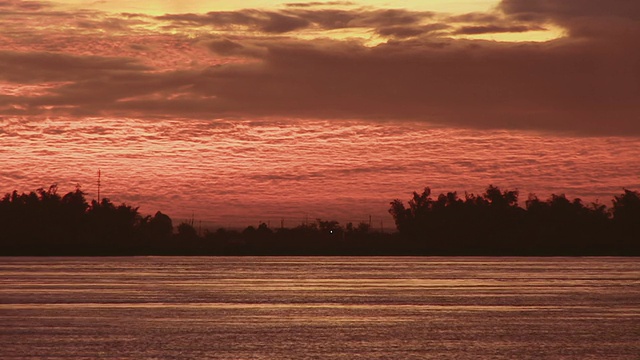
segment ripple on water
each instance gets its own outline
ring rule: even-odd
[[[636,335],[640,320],[640,263],[631,258],[303,258],[132,257],[128,258],[5,258],[0,265],[0,357],[13,359],[66,358],[137,359],[141,358],[282,359],[536,359],[598,359],[635,360],[640,350]]]

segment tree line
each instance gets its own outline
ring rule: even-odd
[[[61,196],[56,185],[20,195],[16,190],[0,199],[0,255],[640,255],[640,193],[625,189],[623,194],[614,197],[612,208],[596,203],[586,205],[579,199],[570,200],[563,195],[553,195],[545,201],[530,194],[523,207],[519,203],[519,192],[489,186],[482,195],[466,194],[461,199],[455,191],[433,197],[429,188],[414,193],[406,206],[401,200],[393,200],[389,210],[398,230],[392,234],[375,231],[366,223],[341,225],[336,221],[318,220],[291,228],[271,228],[263,223],[257,227],[249,226],[241,231],[222,228],[201,234],[188,222],[174,226],[170,217],[160,212],[152,216],[142,216],[137,208],[125,204],[115,205],[108,199],[87,201],[84,192],[79,188]]]
[[[419,252],[442,254],[533,255],[640,255],[640,196],[638,192],[625,189],[623,194],[614,197],[612,209],[600,203],[585,204],[578,198],[571,200],[564,195],[554,195],[543,201],[531,193],[522,208],[519,203],[519,192],[510,190],[501,191],[498,187],[489,186],[483,195],[466,194],[461,199],[455,191],[432,198],[430,188],[425,188],[422,193],[414,192],[406,207],[400,200],[394,200],[389,211],[395,220],[396,226],[403,238],[413,243]]]

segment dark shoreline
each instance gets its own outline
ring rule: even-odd
[[[87,202],[84,194],[79,188],[62,196],[57,193],[57,186],[52,186],[47,190],[41,189],[28,194],[9,193],[0,200],[0,256],[547,256],[640,256],[640,193],[625,189],[623,194],[614,197],[612,209],[597,203],[586,205],[579,199],[569,200],[563,195],[553,195],[545,202],[530,194],[523,207],[518,206],[518,191],[503,191],[490,185],[482,195],[465,194],[461,199],[454,191],[432,198],[429,187],[421,193],[414,192],[407,206],[400,200],[391,201],[389,211],[395,222],[397,231],[393,233],[374,231],[368,223],[340,225],[337,221],[317,220],[291,228],[272,228],[263,223],[256,227],[250,226],[241,231],[224,229],[201,233],[194,228],[193,223],[182,223],[175,227],[168,216],[159,212],[152,216],[141,216],[137,208],[124,204],[116,206],[107,199]]]

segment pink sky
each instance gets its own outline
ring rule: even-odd
[[[94,196],[97,168],[104,170],[104,193],[115,201],[139,205],[145,214],[160,210],[178,218],[195,217],[221,225],[322,217],[357,222],[372,216],[392,224],[386,208],[393,198],[409,199],[410,192],[429,185],[437,191],[481,192],[489,183],[536,193],[543,198],[554,192],[607,202],[623,188],[640,189],[640,6],[636,1],[574,0],[515,0],[467,2],[398,2],[395,8],[378,1],[300,2],[207,2],[183,2],[184,6],[151,1],[137,7],[130,2],[36,1],[0,0],[0,191],[29,191],[55,183],[68,192],[76,182]]]

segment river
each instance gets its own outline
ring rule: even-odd
[[[345,257],[196,257],[34,258],[0,257],[0,359],[276,359],[640,359],[640,259],[636,258]]]

